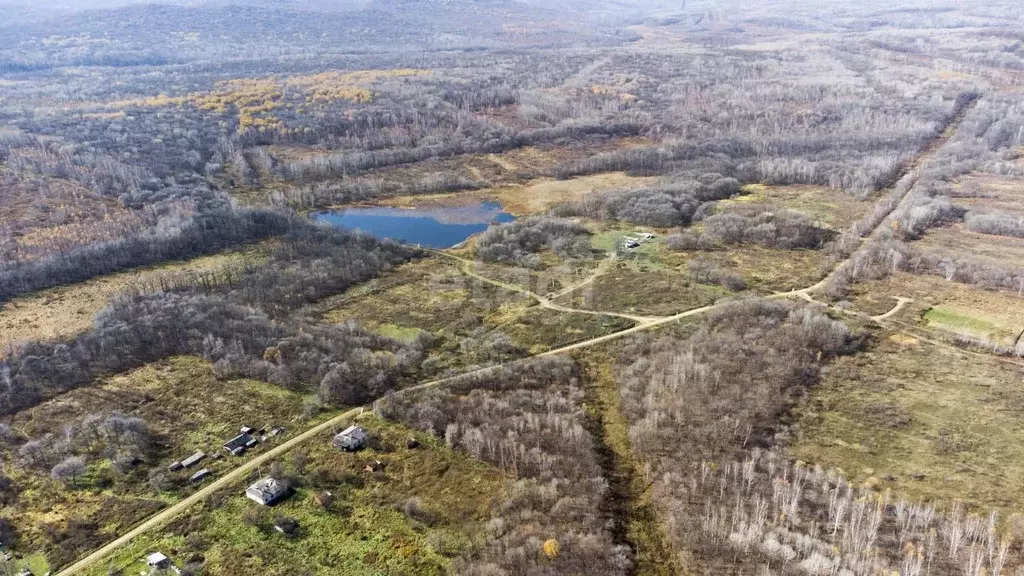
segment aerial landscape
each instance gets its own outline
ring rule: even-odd
[[[270,575],[667,576],[1024,576],[1024,4],[1010,0],[108,0],[0,0],[0,576]]]

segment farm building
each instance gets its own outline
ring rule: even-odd
[[[242,434],[230,440],[224,444],[224,449],[233,455],[238,456],[245,453],[244,452],[248,449],[257,444],[257,440],[250,434]]]
[[[195,483],[200,482],[209,476],[213,472],[210,470],[205,468],[190,477],[190,482]]]
[[[201,461],[206,457],[205,453],[200,451],[196,453],[181,461],[182,468],[188,468],[193,466],[197,464]]]
[[[332,441],[333,445],[339,449],[347,451],[357,451],[364,447],[368,438],[367,431],[361,427],[351,426],[339,434],[334,437]]]
[[[246,491],[246,496],[253,501],[265,506],[272,505],[276,503],[290,495],[291,489],[284,483],[272,478],[265,478],[251,485]]]

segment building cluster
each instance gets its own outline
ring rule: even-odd
[[[656,237],[655,234],[647,232],[640,232],[625,236],[622,240],[621,247],[626,250],[630,250],[638,248],[644,243],[652,240]]]

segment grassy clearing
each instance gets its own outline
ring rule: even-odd
[[[954,225],[930,229],[923,238],[914,242],[914,246],[920,249],[942,253],[953,253],[960,257],[967,258],[981,262],[989,262],[999,267],[1024,267],[1024,240],[1010,237],[971,233],[963,223]]]
[[[8,345],[23,341],[46,340],[71,337],[84,331],[91,326],[94,315],[107,305],[110,298],[134,285],[153,282],[164,276],[203,272],[211,272],[228,267],[241,265],[250,260],[261,258],[267,244],[261,244],[244,250],[230,252],[105,276],[77,284],[52,289],[14,299],[0,307],[0,355]]]
[[[987,212],[999,212],[1020,215],[1024,215],[1024,190],[1019,179],[988,174],[972,174],[964,177],[957,183],[957,187],[964,192],[969,191],[979,193],[977,197],[956,198],[955,203],[972,211]]]
[[[26,553],[39,552],[54,566],[62,565],[122,532],[161,508],[195,490],[186,480],[195,470],[166,473],[167,465],[200,450],[212,455],[222,453],[222,443],[238,433],[240,426],[285,426],[293,431],[312,424],[302,416],[303,395],[265,383],[249,380],[217,380],[210,364],[188,356],[151,364],[127,374],[111,378],[101,385],[72,391],[3,420],[22,437],[38,438],[48,433],[59,435],[63,424],[76,422],[91,414],[107,414],[116,411],[144,418],[155,437],[153,449],[143,456],[143,462],[123,474],[114,470],[109,460],[91,456],[87,473],[71,490],[49,479],[47,471],[25,470],[15,464],[15,447],[3,446],[0,456],[19,491],[17,498],[2,509],[0,515],[11,520],[19,536],[15,550]],[[209,458],[200,465],[216,472],[234,467],[237,459],[227,458],[217,460]],[[151,474],[163,475],[163,486],[158,488],[150,482]]]
[[[936,327],[955,333],[966,333],[988,339],[1005,339],[1007,334],[999,334],[1001,331],[999,326],[982,318],[975,317],[943,307],[936,307],[927,311],[923,317],[929,326]]]
[[[721,202],[720,206],[725,209],[733,205],[757,206],[764,211],[792,210],[804,214],[817,226],[839,232],[846,230],[870,211],[872,207],[871,202],[858,200],[844,191],[818,186],[803,185],[773,186],[755,184],[744,186],[744,194],[735,199]]]
[[[663,269],[648,269],[631,262],[619,262],[589,284],[559,299],[560,304],[587,309],[651,315],[668,315],[710,304],[731,293],[725,288],[695,283],[682,273]]]
[[[269,510],[243,497],[244,484],[219,495],[170,524],[164,531],[143,537],[88,573],[103,576],[116,569],[131,575],[145,570],[143,556],[159,549],[180,566],[200,558],[209,576],[245,574],[333,574],[360,575],[397,574],[448,574],[454,558],[472,549],[484,533],[483,526],[503,494],[507,480],[496,468],[473,460],[465,453],[453,451],[436,438],[370,417],[360,421],[377,436],[377,449],[353,454],[343,453],[330,446],[327,437],[303,450],[304,466],[293,455],[277,466],[280,472],[294,480],[298,488],[292,497]],[[299,521],[299,535],[290,538],[273,530],[271,523],[278,514]],[[364,472],[365,463],[378,458],[388,466],[382,474]],[[313,501],[314,494],[330,490],[335,501],[326,508]],[[423,445],[415,450],[406,448],[406,438],[414,437]],[[407,503],[418,498],[417,511]]]
[[[494,328],[508,335],[515,343],[533,354],[541,353],[546,351],[630,328],[635,324],[624,318],[570,313],[562,313],[534,307],[526,310],[513,311],[514,317],[508,320],[498,319]]]
[[[441,336],[464,336],[481,326],[485,317],[504,305],[528,306],[533,301],[528,298],[475,280],[463,274],[455,262],[442,258],[433,258],[402,265],[391,274],[350,291],[330,303],[331,308],[324,314],[325,321],[338,323],[355,319],[367,327],[379,330],[384,326],[396,326],[401,333],[409,334],[413,329],[436,333]]]
[[[389,336],[404,339],[414,338],[425,332],[435,337],[430,360],[418,378],[428,378],[446,370],[486,360],[474,346],[464,346],[466,339],[483,342],[503,334],[522,352],[536,353],[627,328],[633,324],[618,318],[558,312],[538,308],[534,300],[521,294],[481,282],[462,273],[456,263],[448,259],[436,258],[407,264],[388,276],[356,289],[332,301],[332,308],[323,315],[328,322],[357,321],[369,328]],[[532,288],[543,293],[559,288],[571,279],[560,276],[572,274],[572,278],[586,278],[585,271],[572,272],[559,266],[540,273],[500,266],[478,266],[477,271],[487,277],[514,283],[533,284]]]
[[[905,493],[911,498],[945,501],[962,499],[972,506],[1020,510],[1024,500],[1024,393],[1019,384],[1023,375],[1020,367],[924,342],[908,336],[882,331],[866,353],[840,359],[826,370],[821,383],[796,412],[792,453],[798,460],[842,469],[850,479]]]
[[[554,206],[579,200],[592,193],[609,190],[641,187],[653,184],[658,179],[649,177],[633,177],[621,172],[611,172],[563,180],[557,180],[545,178],[532,180],[522,184],[512,183],[471,192],[393,197],[383,201],[383,205],[409,208],[427,205],[456,205],[473,201],[487,200],[501,203],[505,211],[518,216],[525,216],[545,213]],[[499,159],[499,163],[505,162]]]
[[[967,331],[975,335],[1002,342],[1012,342],[1024,328],[1024,306],[1020,297],[1015,292],[986,290],[980,287],[946,281],[942,278],[904,273],[895,273],[884,279],[859,282],[855,285],[850,300],[856,309],[873,314],[881,314],[892,308],[897,295],[915,300],[897,318],[914,324],[921,318],[928,327],[952,333]]]

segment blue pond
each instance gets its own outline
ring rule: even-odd
[[[477,202],[460,206],[420,207],[410,209],[378,207],[356,207],[315,213],[313,218],[341,228],[359,230],[380,238],[387,238],[432,248],[447,248],[460,244],[473,235],[486,230],[493,223],[504,223],[514,221],[515,217],[503,211],[501,205],[493,202]]]

